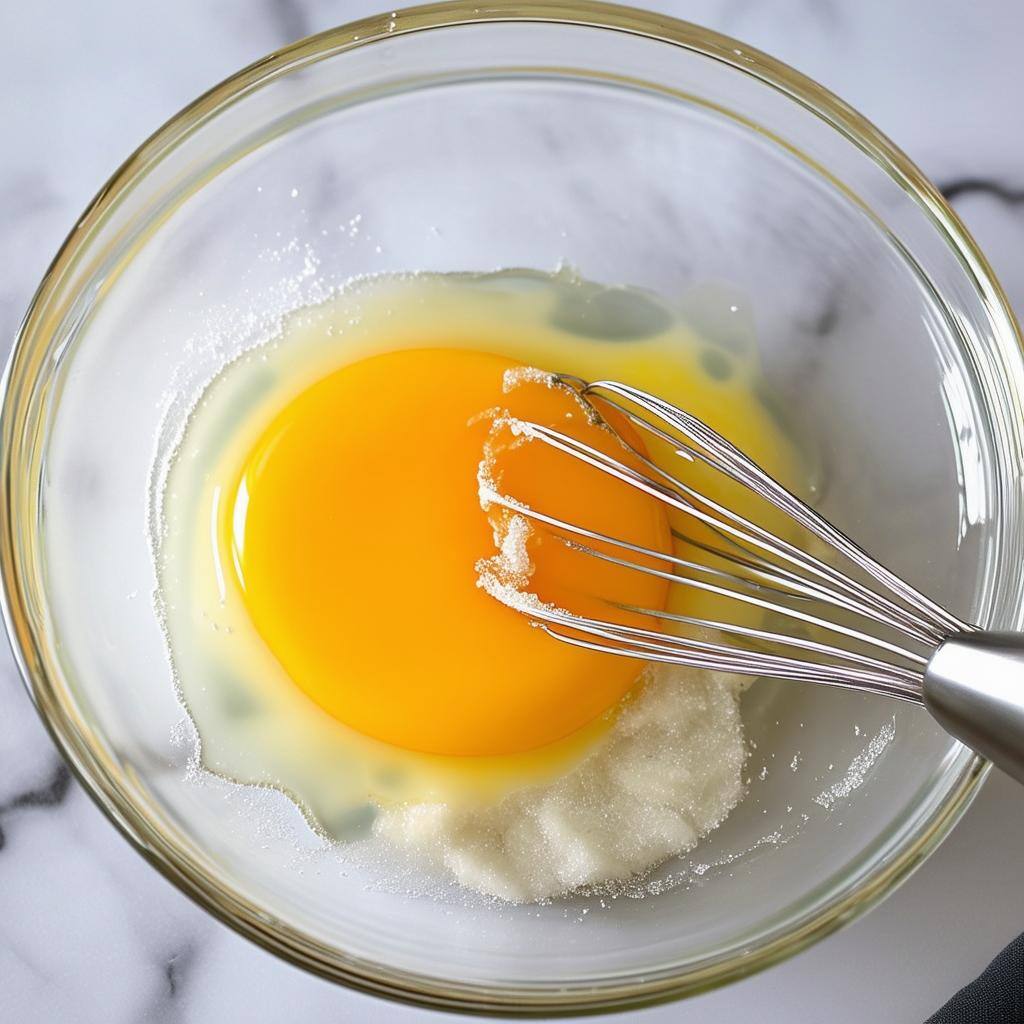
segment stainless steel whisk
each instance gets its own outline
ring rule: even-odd
[[[516,500],[515,495],[494,495],[491,500],[547,526],[566,543],[588,555],[692,589],[767,613],[761,627],[609,602],[609,606],[655,619],[671,628],[656,629],[576,615],[568,611],[525,601],[521,609],[550,635],[566,643],[621,656],[727,672],[827,684],[878,693],[924,705],[944,729],[1024,783],[1024,634],[990,632],[957,617],[892,573],[700,419],[648,393],[617,382],[588,382],[568,375],[553,375],[552,384],[572,389],[594,420],[613,432],[631,454],[626,463],[551,427],[515,419],[514,432],[552,447],[652,496],[703,527],[704,538],[677,531],[689,558],[650,549],[555,518]],[[612,409],[681,459],[711,467],[786,515],[801,531],[852,569],[846,572],[703,493],[640,450],[611,425],[601,409]]]

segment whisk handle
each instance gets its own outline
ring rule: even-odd
[[[923,688],[924,704],[937,722],[953,736],[990,760],[1020,782],[1024,784],[1024,634],[987,632],[954,634],[936,649],[925,670]]]

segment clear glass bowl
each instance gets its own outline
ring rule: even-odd
[[[710,343],[756,347],[766,399],[818,467],[821,508],[895,569],[961,614],[1004,628],[1024,627],[1021,484],[1024,375],[1018,333],[999,287],[962,225],[912,164],[860,116],[811,81],[739,43],[667,18],[611,6],[451,2],[365,21],[301,42],[246,69],[198,100],[149,139],[110,180],[80,220],[40,286],[10,360],[3,417],[2,553],[8,622],[33,697],[81,781],[116,824],[165,876],[237,930],[304,967],[370,992],[446,1008],[539,1013],[620,1007],[691,993],[749,973],[807,946],[890,891],[945,835],[985,776],[985,763],[938,731],[923,711],[881,699],[759,682],[744,700],[751,741],[750,796],[707,842],[657,875],[679,883],[655,899],[580,899],[538,907],[492,907],[389,890],[329,855],[295,859],[310,833],[280,795],[188,779],[172,681],[152,603],[154,576],[147,532],[149,474],[169,409],[182,409],[233,342],[219,327],[246,311],[265,325],[284,299],[315,293],[314,281],[384,271],[575,267],[589,279],[649,287],[684,308]]]

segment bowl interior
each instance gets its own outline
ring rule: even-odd
[[[34,323],[42,338],[35,376],[24,381],[23,587],[53,703],[95,759],[91,769],[133,806],[131,821],[156,831],[223,912],[274,933],[278,946],[334,975],[358,974],[437,997],[473,990],[550,1005],[596,1005],[611,989],[705,982],[760,949],[791,940],[889,884],[960,802],[978,763],[916,708],[879,698],[760,681],[743,699],[750,749],[748,798],[707,842],[656,872],[666,891],[653,898],[597,896],[528,907],[493,906],[435,890],[428,896],[323,846],[281,794],[193,778],[184,768],[191,748],[154,609],[148,502],[154,456],[166,452],[203,383],[228,359],[272,333],[282,311],[321,295],[323,287],[365,273],[571,266],[591,280],[649,288],[680,309],[711,346],[745,347],[760,361],[763,398],[807,455],[819,508],[896,571],[960,614],[1010,627],[1021,623],[1019,585],[999,584],[1021,524],[1002,483],[1009,446],[1003,427],[1008,385],[989,372],[995,350],[1007,361],[1007,329],[926,206],[864,149],[693,29],[694,49],[593,26],[508,22],[433,28],[350,48],[348,36],[311,43],[200,111],[144,153],[126,186],[77,242],[78,254]]]

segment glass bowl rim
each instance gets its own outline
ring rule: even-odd
[[[115,172],[82,214],[44,275],[15,338],[0,387],[3,405],[0,414],[0,565],[4,620],[20,674],[46,727],[84,789],[130,843],[168,880],[211,914],[263,948],[304,969],[363,992],[430,1008],[511,1016],[559,1015],[635,1008],[702,992],[756,972],[796,953],[863,913],[896,887],[928,856],[966,810],[991,766],[977,755],[966,759],[954,788],[888,863],[876,864],[853,888],[823,901],[814,912],[790,919],[758,938],[756,948],[717,957],[696,968],[685,966],[597,983],[522,986],[456,982],[386,967],[332,950],[279,922],[210,874],[138,807],[116,777],[117,771],[75,713],[63,704],[56,682],[44,668],[19,555],[15,446],[12,442],[23,430],[18,399],[35,384],[33,353],[49,343],[45,312],[92,233],[121,194],[189,134],[190,129],[244,93],[289,70],[403,34],[477,24],[548,23],[625,33],[693,51],[751,76],[809,110],[857,146],[930,213],[946,242],[973,272],[973,282],[991,312],[1002,321],[1004,342],[1024,349],[1011,309],[984,256],[949,205],[909,158],[857,112],[814,81],[778,61],[725,35],[661,14],[589,0],[534,0],[450,0],[369,17],[299,40],[242,69],[196,99],[151,135]]]

